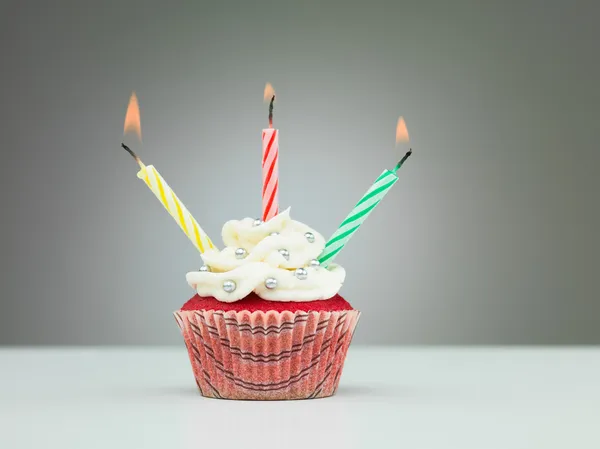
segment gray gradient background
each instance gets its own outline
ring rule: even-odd
[[[402,170],[399,182],[339,257],[349,276],[342,292],[363,314],[354,342],[392,344],[545,344],[600,343],[598,166],[600,154],[597,143],[599,115],[598,3],[570,1],[478,1],[318,2],[190,2],[189,6],[167,2],[2,1],[0,9],[0,180],[2,191],[0,344],[181,344],[171,312],[192,295],[183,275],[200,265],[198,254],[136,175],[136,166],[119,147],[126,104],[132,90],[139,92],[145,146],[139,149],[145,162],[154,164],[215,241],[224,221],[260,213],[260,132],[266,121],[266,106],[260,102],[265,81],[272,82],[280,95],[274,117],[281,132],[281,204],[292,206],[293,216],[329,236],[373,180],[402,155],[393,145],[396,118],[405,115],[416,152]]]

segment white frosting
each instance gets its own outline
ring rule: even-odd
[[[326,268],[309,266],[310,260],[318,258],[324,248],[325,242],[323,236],[302,223],[290,219],[289,208],[267,222],[254,227],[254,219],[250,218],[229,221],[223,226],[222,235],[226,248],[222,250],[208,250],[202,254],[203,262],[210,268],[211,272],[189,272],[186,277],[188,284],[194,288],[200,296],[212,296],[223,302],[233,302],[243,298],[253,291],[263,299],[275,301],[311,301],[331,298],[339,291],[345,278],[345,270],[339,265],[331,264]],[[222,288],[225,281],[234,281],[237,287],[231,292],[227,292]],[[247,250],[247,257],[240,259],[236,258],[235,251],[238,247]],[[296,268],[304,268],[307,272],[306,279],[299,279],[295,274]],[[274,278],[277,282],[276,288],[269,289],[264,285],[267,278]],[[308,231],[314,235],[314,240],[311,244],[305,236]],[[278,252],[285,248],[289,253],[288,259]]]

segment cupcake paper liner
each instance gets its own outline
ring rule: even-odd
[[[174,312],[175,318],[182,332],[198,387],[203,396],[221,399],[260,400],[311,399],[332,396],[337,389],[348,349],[360,314],[357,310],[323,312],[232,311],[198,310]]]

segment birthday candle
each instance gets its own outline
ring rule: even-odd
[[[273,129],[272,125],[273,113],[273,104],[275,100],[275,93],[271,85],[267,83],[264,94],[264,100],[270,100],[269,113],[269,128],[262,131],[262,147],[263,151],[262,162],[262,175],[263,180],[262,193],[262,217],[263,221],[267,221],[279,213],[279,202],[278,195],[279,183],[278,160],[279,153],[278,140],[279,133],[277,129]]]
[[[150,189],[198,250],[203,253],[208,249],[214,249],[215,247],[211,240],[177,196],[153,165],[143,166],[137,174],[138,178],[143,179]]]
[[[153,165],[144,165],[141,160],[128,146],[123,143],[122,147],[131,154],[141,168],[137,174],[138,178],[142,179],[192,242],[201,253],[209,249],[215,248],[213,243],[181,201],[159,173]],[[124,128],[125,133],[133,131],[141,141],[141,131],[139,109],[137,98],[134,93],[131,97],[126,116]]]
[[[322,267],[326,267],[330,264],[350,239],[354,235],[365,220],[391,189],[394,184],[398,181],[397,172],[406,160],[412,154],[412,150],[409,150],[392,171],[388,170],[384,170],[354,207],[335,232],[327,242],[323,251],[319,258]],[[403,120],[401,117],[398,122],[396,142],[408,141],[408,134]]]

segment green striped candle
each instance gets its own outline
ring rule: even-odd
[[[323,267],[327,267],[334,259],[374,209],[391,189],[394,184],[398,181],[397,172],[406,160],[412,154],[412,150],[409,150],[396,166],[393,171],[385,170],[376,180],[371,186],[344,220],[326,244],[322,253],[319,257],[319,261]]]

